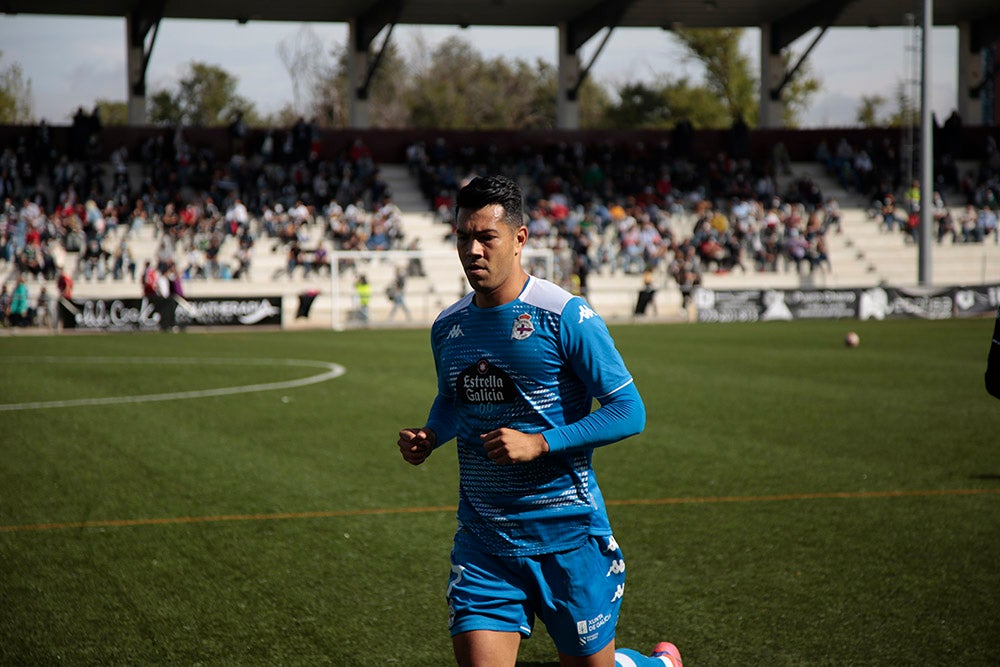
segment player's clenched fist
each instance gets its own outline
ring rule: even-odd
[[[398,445],[404,460],[413,465],[420,465],[431,453],[436,443],[436,436],[433,430],[422,428],[407,428],[399,431]]]
[[[529,434],[509,428],[501,428],[481,435],[489,458],[499,464],[507,464],[531,461],[541,456],[549,451],[548,443],[541,434]]]

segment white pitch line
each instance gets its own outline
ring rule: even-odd
[[[346,371],[344,367],[334,363],[306,360],[284,359],[248,359],[141,357],[74,357],[40,356],[36,357],[4,357],[2,362],[81,363],[142,363],[146,364],[207,365],[300,366],[325,369],[324,373],[295,380],[202,390],[131,396],[71,399],[67,400],[0,404],[0,412],[25,410],[165,401],[239,394],[300,387],[326,381],[343,375]]]

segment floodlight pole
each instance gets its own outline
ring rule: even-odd
[[[931,268],[931,244],[934,184],[933,175],[933,127],[930,94],[931,86],[930,77],[930,45],[933,20],[933,0],[923,0],[921,67],[921,130],[920,153],[921,176],[920,183],[920,207],[918,271],[918,282],[920,286],[928,286],[932,285]]]

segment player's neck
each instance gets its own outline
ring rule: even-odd
[[[524,289],[530,277],[521,267],[512,277],[493,290],[487,291],[478,291],[474,294],[473,301],[476,307],[485,309],[499,307],[516,300]]]

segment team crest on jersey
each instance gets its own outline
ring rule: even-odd
[[[511,337],[517,340],[523,340],[534,334],[535,328],[532,322],[532,318],[530,314],[525,313],[517,317],[514,322]]]

